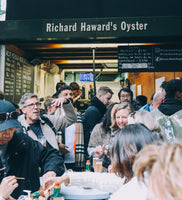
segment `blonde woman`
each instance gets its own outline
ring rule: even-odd
[[[182,143],[165,143],[160,146],[153,145],[146,146],[136,157],[134,165],[134,169],[135,173],[138,177],[139,180],[144,180],[145,174],[148,173],[149,175],[148,190],[147,199],[150,200],[182,200],[182,186],[181,182],[182,178]]]
[[[113,121],[111,125],[111,128],[114,130],[119,130],[121,129],[128,124],[128,118],[129,114],[133,112],[134,110],[130,103],[128,102],[122,102],[124,103],[120,103],[116,108],[113,115]]]
[[[116,106],[114,112],[112,117],[111,115],[111,123],[112,121],[111,128],[111,134],[109,142],[108,149],[109,151],[109,147],[112,145],[114,138],[116,134],[120,130],[128,124],[128,118],[129,114],[133,112],[134,110],[130,103],[128,102],[122,102]],[[106,155],[104,154],[105,146],[97,146],[94,150],[95,155],[100,158],[102,158],[103,163],[103,167],[108,168],[111,163],[110,158]]]

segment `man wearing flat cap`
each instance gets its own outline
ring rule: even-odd
[[[60,154],[57,150],[53,148],[49,148],[45,147],[38,142],[32,139],[21,131],[19,122],[17,120],[18,114],[14,106],[9,102],[4,100],[0,100],[0,171],[0,182],[4,177],[8,177],[14,175],[17,177],[22,177],[24,179],[19,179],[17,178],[18,186],[11,195],[12,197],[17,199],[23,192],[23,190],[30,190],[34,192],[38,190],[40,186],[39,177],[39,168],[40,166],[43,174],[43,180],[51,176],[62,175],[64,172],[63,160]]]

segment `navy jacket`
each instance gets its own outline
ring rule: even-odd
[[[91,99],[91,101],[90,106],[89,106],[84,115],[84,144],[86,148],[86,152],[87,152],[88,142],[89,144],[90,135],[95,125],[101,122],[101,120],[104,115],[106,111],[106,107],[96,96]]]
[[[15,131],[14,136],[8,144],[6,153],[7,161],[7,165],[4,173],[0,173],[0,182],[4,176],[14,175],[18,177],[24,177],[26,180],[18,180],[19,185],[11,195],[16,199],[22,194],[23,194],[23,190],[30,190],[34,192],[38,190],[40,186],[39,179],[39,167],[41,167],[43,174],[50,170],[55,172],[59,176],[63,174],[64,172],[63,160],[60,154],[56,149],[43,147],[39,142],[35,141],[28,136],[20,132]],[[0,161],[0,167],[2,164]]]

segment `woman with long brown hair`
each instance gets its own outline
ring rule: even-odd
[[[157,135],[153,134],[148,128],[141,124],[130,124],[132,125],[125,126],[118,134],[115,138],[111,150],[111,158],[112,162],[113,170],[117,175],[114,176],[114,173],[110,174],[111,173],[103,173],[81,172],[76,172],[68,173],[60,177],[51,178],[46,182],[44,184],[44,189],[51,185],[55,182],[66,182],[72,185],[76,185],[83,186],[84,184],[89,185],[98,189],[104,189],[108,191],[108,192],[112,192],[117,189],[117,191],[111,196],[111,200],[117,200],[124,196],[126,200],[135,199],[145,200],[147,189],[145,185],[139,185],[136,178],[134,175],[132,168],[135,157],[138,152],[145,146],[154,142],[158,139]]]

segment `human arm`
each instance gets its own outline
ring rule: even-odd
[[[71,102],[67,99],[62,105],[62,109],[64,109],[64,114],[65,112],[64,116],[61,111],[61,108],[58,108],[55,113],[54,115],[49,115],[48,117],[53,124],[57,131],[60,130],[61,130],[67,127],[76,122],[77,118],[77,116],[74,108]],[[64,98],[58,98],[61,99],[66,99]]]
[[[42,153],[43,155],[42,154],[40,162],[41,167],[43,170],[43,174],[44,174],[49,171],[53,171],[55,172],[57,176],[59,176],[63,174],[65,170],[64,166],[64,162],[62,157],[58,150],[52,148],[50,149],[46,148],[48,149],[46,150],[50,152],[46,152]]]
[[[74,103],[79,99],[80,99],[82,95],[82,91],[80,90],[78,90],[77,95],[73,100],[73,104]]]
[[[102,123],[98,123],[100,124],[96,124],[93,129],[90,136],[88,147],[92,147],[92,148],[103,144],[103,140],[102,135],[104,134],[103,131],[102,127]]]
[[[15,176],[8,176],[4,178],[3,179],[0,185],[0,197],[4,199],[5,199],[11,195],[11,194],[14,190],[14,189],[18,187],[18,185],[17,180]]]
[[[101,173],[83,172],[72,172],[62,175],[64,176],[51,178],[45,183],[44,187],[45,185],[44,189],[46,189],[52,185],[56,182],[64,183],[62,182],[64,182],[70,185],[71,186],[88,186],[92,188],[96,188],[103,191],[107,191],[107,192],[111,193],[119,189],[123,184],[123,179],[122,179],[118,176],[112,173]]]

